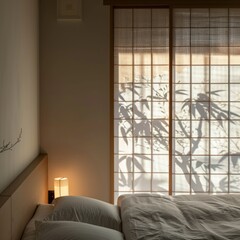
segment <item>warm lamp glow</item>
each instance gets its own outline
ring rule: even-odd
[[[58,177],[60,178],[54,178],[54,192],[55,198],[62,196],[66,196],[69,195],[68,182],[68,178],[62,177]]]

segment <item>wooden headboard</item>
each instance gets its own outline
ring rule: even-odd
[[[38,203],[47,203],[47,195],[48,173],[47,154],[40,154],[37,158],[33,160],[31,164],[0,194],[0,235],[1,240],[20,240],[25,227],[28,222],[33,215]]]

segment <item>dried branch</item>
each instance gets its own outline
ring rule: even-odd
[[[21,141],[22,135],[22,129],[21,129],[18,137],[15,142],[11,143],[13,142],[10,141],[6,143],[5,143],[4,139],[2,145],[0,148],[0,154],[6,151],[12,151],[15,146]]]

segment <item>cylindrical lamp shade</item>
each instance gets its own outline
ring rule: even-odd
[[[55,198],[62,196],[66,196],[69,195],[68,182],[68,178],[62,177],[58,177],[60,178],[54,178],[54,194]]]

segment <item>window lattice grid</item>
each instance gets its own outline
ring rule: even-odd
[[[240,71],[234,68],[234,62],[237,66],[237,61],[238,44],[240,44],[240,37],[237,26],[232,24],[231,13],[231,9],[186,9],[184,10],[176,10],[174,22],[176,23],[173,28],[174,36],[174,61],[173,65],[175,70],[174,79],[173,108],[173,125],[175,130],[173,144],[173,156],[175,156],[173,162],[173,194],[186,193],[219,193],[240,192],[239,184],[236,180],[239,173],[238,158],[239,160],[239,145],[236,145],[236,138],[240,137],[238,129],[239,124],[238,120],[240,112],[236,107],[236,98],[237,86],[235,82],[240,74]],[[234,19],[238,19],[235,12]],[[180,19],[184,19],[181,24]],[[181,188],[182,184],[186,187]],[[238,17],[240,14],[238,9]]]
[[[114,81],[115,121],[114,127],[115,145],[114,155],[115,157],[114,166],[115,178],[115,197],[122,192],[168,192],[168,127],[169,75],[169,9],[117,9],[115,12],[115,30],[114,53],[115,79]],[[124,16],[126,10],[128,21],[126,22]]]
[[[148,9],[114,9],[114,16],[114,182],[115,200],[121,193],[150,192],[158,192],[167,193],[172,188],[172,194],[193,193],[217,193],[240,192],[239,176],[240,172],[240,144],[238,140],[240,136],[240,110],[239,106],[240,74],[240,9],[211,9],[207,8],[197,9],[173,9],[173,26],[169,26],[169,9]],[[172,96],[168,95],[171,81],[173,90]],[[169,176],[169,164],[172,164],[172,172]],[[170,52],[172,52],[172,61],[169,66]],[[170,127],[172,139],[168,139]],[[168,45],[172,36],[172,46]],[[171,70],[173,79],[169,79]]]

